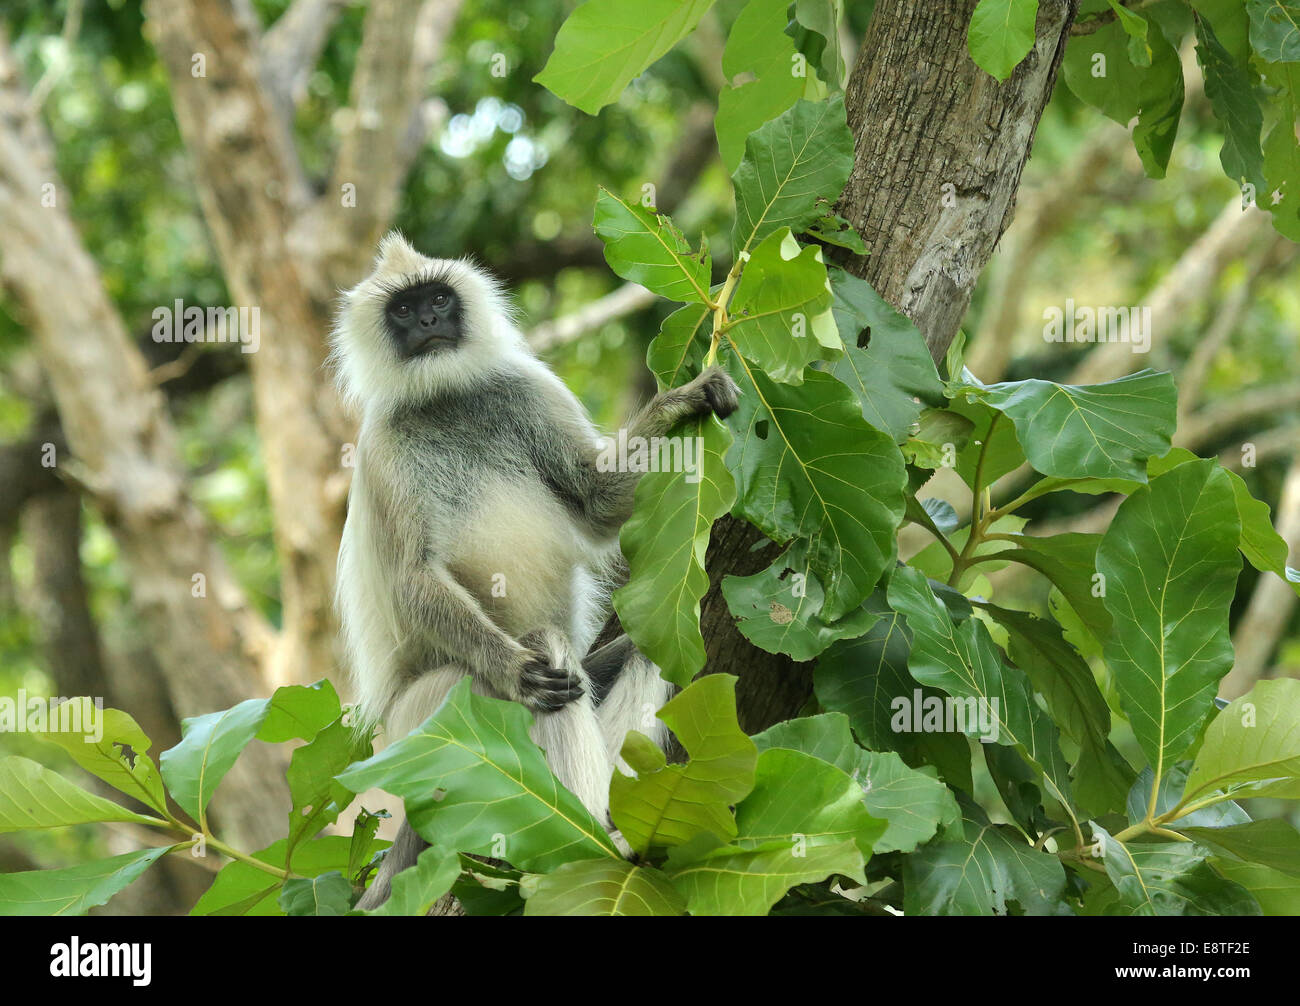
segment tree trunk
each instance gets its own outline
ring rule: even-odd
[[[1009,79],[1000,84],[971,62],[965,39],[975,0],[950,3],[915,3],[910,0],[879,0],[846,89],[847,118],[856,138],[855,165],[837,210],[855,226],[872,253],[866,257],[846,256],[842,263],[916,323],[936,360],[942,359],[962,320],[975,282],[1011,218],[1014,199],[1039,120],[1050,96],[1076,9],[1075,0],[1040,0],[1034,48]],[[811,692],[811,668],[750,646],[736,631],[718,586],[723,575],[754,573],[774,557],[776,546],[750,551],[762,534],[730,515],[715,523],[708,559],[711,586],[702,606],[702,624],[709,660],[707,670],[740,674],[738,698],[743,728],[752,731],[796,714]]]

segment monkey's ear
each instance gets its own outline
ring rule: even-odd
[[[376,270],[384,269],[401,272],[414,271],[419,265],[423,258],[404,237],[399,230],[393,229],[379,243],[375,264]]]

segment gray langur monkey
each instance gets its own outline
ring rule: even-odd
[[[628,729],[640,728],[663,744],[668,732],[646,709],[658,709],[670,695],[669,685],[624,636],[587,655],[607,613],[609,589],[619,576],[618,530],[631,513],[638,473],[598,470],[599,435],[578,399],[526,345],[498,283],[469,261],[430,259],[393,232],[381,242],[373,273],[344,295],[333,337],[333,355],[344,397],[362,416],[354,475],[338,562],[337,595],[344,653],[358,698],[357,718],[363,724],[384,723],[388,739],[403,737],[436,711],[454,684],[468,674],[477,693],[518,701],[535,713],[532,734],[558,779],[607,827],[609,779]],[[725,417],[737,407],[736,384],[715,366],[682,387],[658,394],[630,425],[629,436],[661,437],[682,420],[711,412]],[[414,862],[424,842],[405,824],[359,908],[386,901],[392,876]]]

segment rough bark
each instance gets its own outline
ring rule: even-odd
[[[972,63],[965,42],[974,1],[917,4],[907,0],[879,0],[846,89],[847,117],[856,139],[855,165],[838,209],[861,233],[872,254],[843,262],[916,323],[936,359],[941,359],[958,328],[975,282],[1010,219],[1014,198],[1038,122],[1052,91],[1076,4],[1067,0],[1044,0],[1040,3],[1034,49],[1008,80],[999,84]],[[752,552],[762,534],[730,515],[715,523],[708,558],[711,585],[702,605],[702,626],[708,657],[707,671],[739,674],[738,700],[743,727],[752,731],[796,714],[810,693],[811,668],[752,647],[736,631],[718,587],[723,575],[752,573],[774,558],[774,545]]]

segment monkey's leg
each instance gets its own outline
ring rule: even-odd
[[[655,714],[672,695],[674,687],[660,676],[658,668],[636,648],[627,635],[622,635],[588,655],[583,662],[583,669],[589,677],[598,702],[597,712],[608,761],[611,765],[619,764],[619,755],[627,733],[637,729],[666,750],[671,738],[666,726]]]
[[[525,635],[520,641],[524,646],[548,654],[552,667],[568,669],[582,680],[584,693],[555,712],[537,712],[530,736],[545,752],[548,765],[563,785],[576,795],[602,825],[608,820],[608,792],[612,769],[586,677],[567,637],[558,630],[546,629]]]

